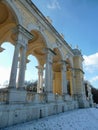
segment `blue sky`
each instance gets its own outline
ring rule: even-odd
[[[72,45],[72,48],[74,48],[77,44],[79,47],[80,50],[81,48],[84,59],[84,64],[83,62],[85,75],[84,76],[86,80],[89,80],[94,87],[98,88],[98,35],[98,9],[98,0],[32,0],[33,2],[44,15],[45,16],[49,16],[52,20],[52,24],[59,33],[63,33],[64,37],[67,42],[68,43]],[[14,50],[13,46],[9,44],[9,45],[6,43],[1,46],[6,49],[6,50],[1,53],[0,54],[0,61],[2,61],[0,64],[0,73],[2,74],[0,77],[0,83],[1,85],[4,81],[9,80],[12,61]],[[31,56],[29,56],[29,58],[31,61],[28,65],[27,63],[26,72],[26,77],[25,79],[29,80],[36,79],[37,71],[36,67],[34,66],[37,66],[37,62],[35,58]]]
[[[49,16],[52,20],[52,24],[56,29],[59,33],[63,33],[64,35],[64,37],[67,42],[68,43],[72,45],[72,48],[74,48],[77,44],[79,47],[80,50],[81,48],[84,59],[84,68],[85,74],[84,76],[86,80],[89,80],[94,87],[98,88],[98,0],[32,0],[33,2],[44,15],[45,16]]]

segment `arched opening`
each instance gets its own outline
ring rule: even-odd
[[[5,73],[5,78],[4,76],[5,80],[4,78],[5,82],[7,79],[7,84],[9,83],[9,79],[11,70],[12,62],[14,52],[14,48],[15,44],[16,44],[16,40],[17,36],[14,30],[18,23],[18,20],[16,14],[13,12],[15,11],[11,9],[6,2],[2,1],[0,1],[0,57],[2,57],[1,59],[0,68],[0,72],[2,75],[1,74],[2,78],[3,78],[2,74],[3,76],[2,70],[3,72],[2,65],[6,68],[4,69]],[[10,42],[10,44],[7,43]],[[0,79],[0,80],[4,80],[2,79]],[[6,42],[5,44],[3,43]],[[12,46],[13,44],[14,46]],[[4,50],[4,54],[3,52]]]
[[[26,63],[26,67],[25,80],[25,86],[26,90],[30,91],[37,92],[37,88],[38,78],[38,71],[36,67],[38,64],[38,62],[35,56],[31,55],[30,54],[27,58]]]
[[[46,57],[47,54],[46,54],[45,50],[47,46],[46,47],[46,42],[44,37],[43,36],[40,32],[36,30],[32,30],[31,32],[34,36],[34,37],[28,44],[27,57],[30,55],[32,55],[36,58],[38,62],[35,66],[36,67],[36,71],[37,73],[35,75],[35,77],[39,77],[37,79],[37,93],[42,93],[44,90],[44,77],[45,73],[44,75],[45,71]],[[32,77],[33,75],[35,72],[33,72]]]
[[[1,60],[0,67],[0,88],[3,88],[8,87],[10,76],[12,62],[14,51],[14,47],[11,43],[7,42],[6,42],[2,44],[1,48],[5,49],[4,50],[1,54],[0,52],[0,62]]]
[[[32,56],[34,55],[29,55],[27,59],[26,66],[26,73],[25,77],[26,81],[30,81],[33,80],[33,81],[37,80],[37,73],[38,75],[36,67],[38,65],[38,61],[37,61],[36,57]]]

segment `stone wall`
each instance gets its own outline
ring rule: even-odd
[[[56,114],[70,110],[77,109],[78,107],[77,102],[73,101],[73,102],[71,101],[69,102],[62,102],[56,103],[58,102],[53,103],[39,104],[12,104],[8,105],[6,103],[6,105],[4,104],[0,105],[0,128],[7,127],[12,125],[16,125],[17,124],[26,122],[41,118],[52,115]]]

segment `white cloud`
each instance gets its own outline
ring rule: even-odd
[[[98,70],[98,53],[93,54],[88,56],[85,55],[83,56],[84,60],[84,64],[83,62],[84,68],[85,70],[91,73],[92,72],[96,71],[97,68]]]
[[[59,0],[55,0],[51,1],[51,3],[47,5],[47,8],[52,9],[61,9],[60,5],[58,1]]]
[[[90,81],[93,82],[91,83],[98,81],[98,76],[93,77]]]
[[[0,65],[0,86],[1,88],[3,84],[7,81],[9,81],[10,73],[10,68],[1,67]]]

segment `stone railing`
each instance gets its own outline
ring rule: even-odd
[[[56,102],[57,103],[65,101],[72,101],[71,97],[67,95],[68,96],[65,95],[64,97],[61,95],[56,94],[50,95],[50,98],[49,95],[46,93],[42,93],[28,92],[27,90],[26,94],[26,98],[25,103],[30,103],[39,104],[37,103],[43,104],[49,102]],[[9,103],[9,98],[8,95],[9,97],[9,92],[11,92],[7,89],[0,89],[0,104],[5,103]]]
[[[44,93],[38,93],[40,94],[32,92],[27,92],[27,96],[26,99],[28,103],[45,103],[46,101],[46,94]]]
[[[27,92],[27,94],[26,99],[27,103],[45,103],[50,102],[48,101],[53,102],[56,102],[57,103],[65,101],[72,101],[73,100],[71,96],[69,95],[65,95],[64,97],[61,95],[56,94],[52,97],[50,97],[52,96],[48,97],[48,94],[46,93],[37,93],[31,92]],[[46,99],[49,98],[53,98],[49,100],[49,101]],[[52,101],[50,101],[50,100],[51,100]]]

